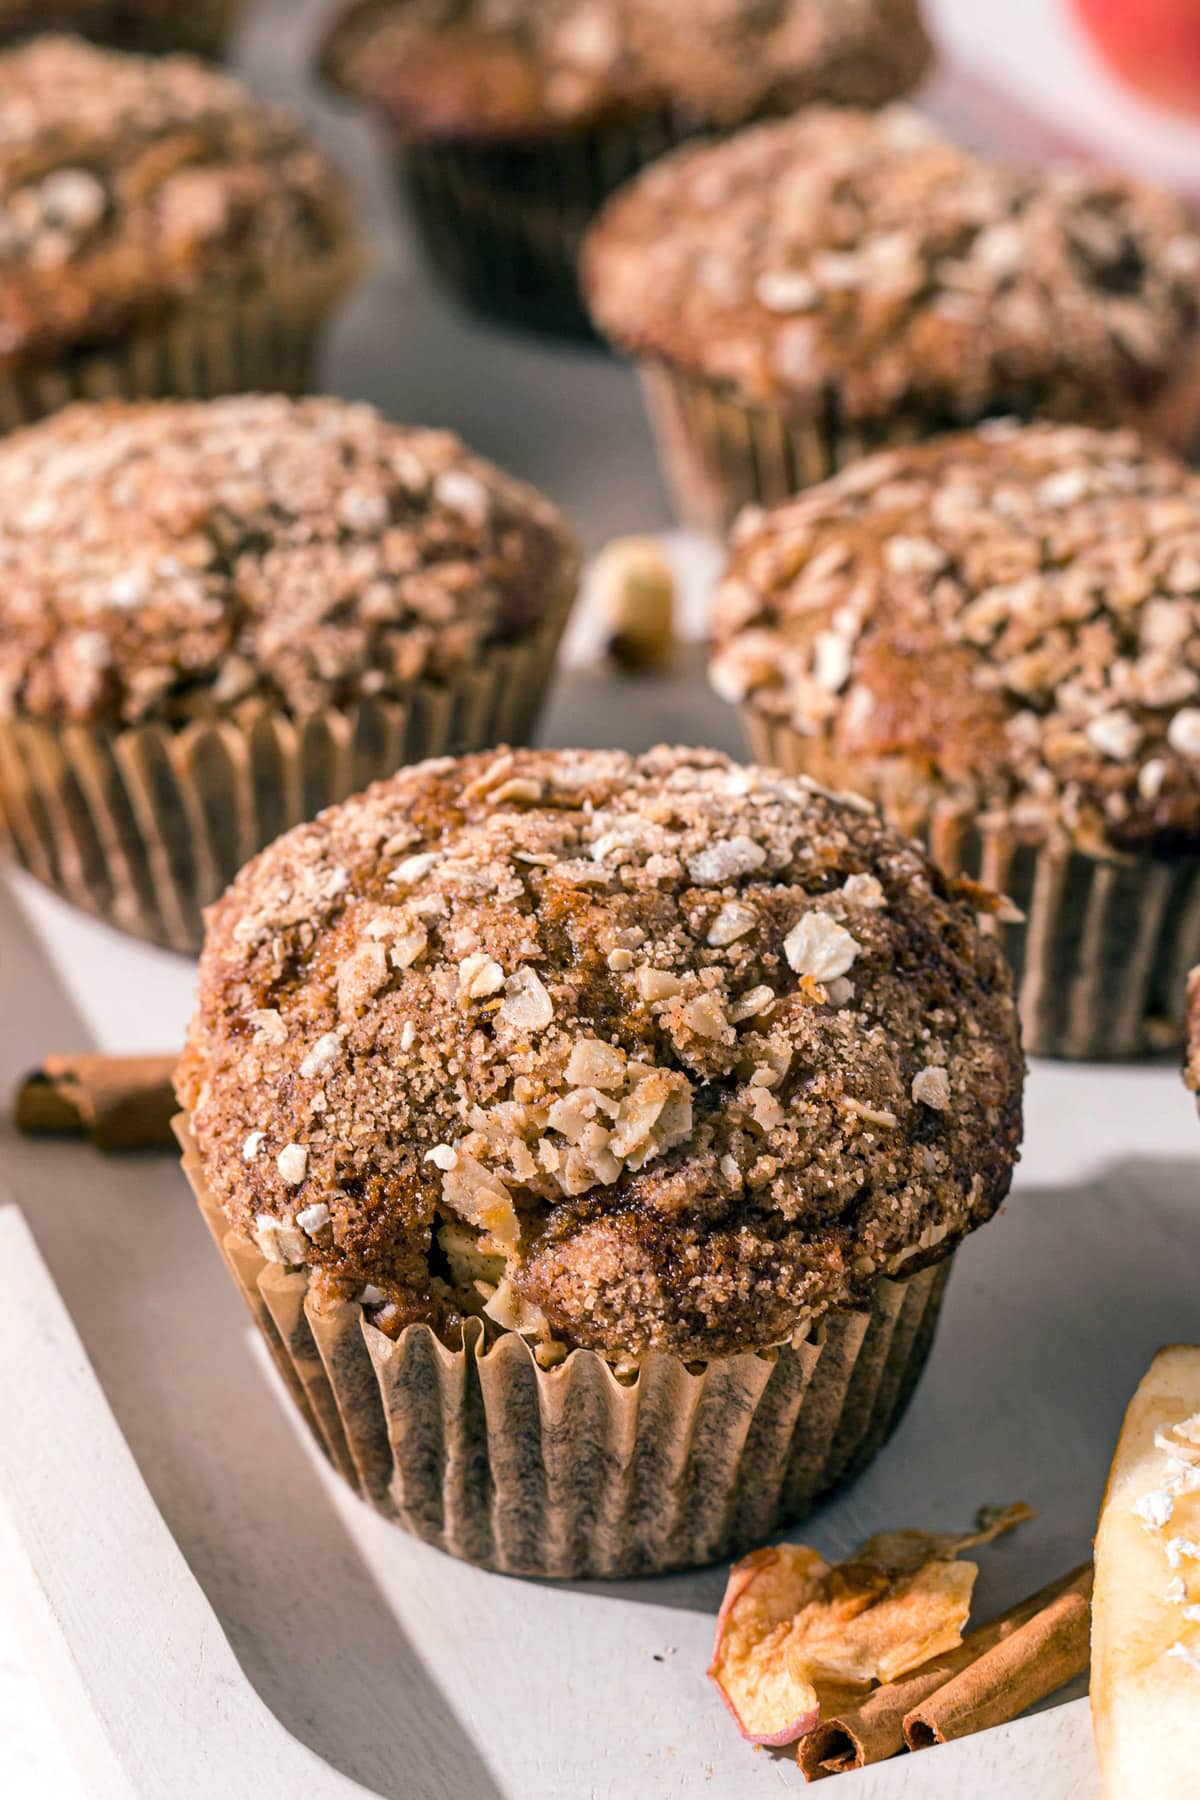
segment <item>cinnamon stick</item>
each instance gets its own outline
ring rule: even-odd
[[[1051,1583],[988,1624],[969,1634],[957,1649],[945,1653],[892,1682],[879,1687],[856,1706],[824,1720],[798,1743],[798,1763],[808,1782],[886,1761],[905,1748],[904,1721],[925,1701],[1064,1594],[1090,1591],[1091,1564],[1087,1563]]]
[[[94,1053],[50,1056],[22,1082],[16,1097],[15,1115],[18,1128],[27,1134],[88,1136],[98,1149],[109,1152],[172,1146],[171,1119],[178,1109],[172,1085],[176,1056],[111,1056]]]
[[[1087,1668],[1090,1656],[1091,1598],[1092,1579],[1090,1569],[1084,1584],[1061,1595],[913,1709],[904,1720],[905,1741],[911,1751],[954,1740],[1013,1720],[1031,1705],[1053,1693]]]

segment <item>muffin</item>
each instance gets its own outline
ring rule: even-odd
[[[952,1252],[1004,1199],[1020,1137],[1022,1062],[1008,967],[965,896],[863,804],[704,751],[660,749],[648,754],[507,751],[411,768],[284,837],[248,866],[209,917],[197,1009],[177,1078],[189,1170],[216,1240],[334,1462],[372,1503],[424,1538],[472,1561],[515,1572],[577,1577],[650,1571],[724,1557],[802,1513],[877,1450],[898,1418],[926,1357]]]
[[[133,0],[32,0],[0,0],[0,41],[11,41],[49,32],[71,32],[117,49],[152,54],[179,51],[214,57],[221,53],[234,22],[239,0]]]
[[[576,334],[589,330],[577,288],[576,261],[585,226],[612,190],[666,150],[698,132],[726,131],[757,116],[779,114],[815,100],[877,106],[909,90],[925,70],[931,51],[913,0],[702,0],[682,31],[676,0],[372,0],[358,0],[336,26],[323,53],[326,76],[382,116],[395,142],[401,179],[432,263],[453,290],[479,311],[527,325]]]
[[[211,402],[78,405],[0,442],[0,824],[21,862],[71,900],[129,931],[184,951],[199,947],[202,908],[217,897],[245,861],[278,833],[411,759],[484,746],[530,732],[578,580],[578,553],[563,520],[541,496],[470,455],[452,435],[388,424],[368,405],[247,395]]]
[[[1138,429],[1170,448],[1190,449],[1200,420],[1200,238],[1182,201],[1122,177],[1065,167],[1027,171],[984,160],[948,142],[928,120],[899,106],[877,115],[820,109],[669,158],[614,199],[590,235],[583,266],[596,324],[641,367],[666,473],[685,519],[721,531],[744,502],[774,504],[866,450],[1005,414]]]
[[[261,103],[239,84],[191,58],[130,58],[66,38],[43,38],[0,56],[0,430],[30,422],[75,398],[199,397],[253,387],[297,390],[307,386],[316,339],[356,267],[345,194],[336,173],[287,114]]]
[[[715,602],[713,685],[741,708],[756,754],[869,795],[900,830],[922,836],[939,865],[1009,893],[1019,912],[1002,925],[1015,967],[1026,1048],[1043,1056],[1124,1057],[1179,1041],[1187,970],[1200,956],[1200,476],[1126,432],[1006,422],[869,458],[767,515],[746,514]]]

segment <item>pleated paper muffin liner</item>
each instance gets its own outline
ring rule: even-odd
[[[43,364],[18,365],[0,372],[0,430],[12,430],[31,423],[77,400],[205,399],[236,392],[303,393],[311,387],[317,348],[325,321],[361,266],[357,252],[346,250],[267,281],[251,293],[183,307],[161,322],[136,327],[124,338],[99,350],[69,353]]]
[[[213,1238],[310,1430],[334,1467],[366,1502],[413,1534],[464,1560],[505,1573],[574,1579],[639,1575],[695,1566],[732,1556],[806,1515],[824,1494],[862,1469],[878,1453],[904,1411],[929,1354],[952,1258],[903,1281],[878,1280],[868,1309],[831,1314],[784,1347],[696,1364],[652,1354],[627,1383],[595,1352],[575,1349],[558,1368],[541,1370],[523,1340],[508,1332],[488,1344],[478,1321],[468,1322],[465,1348],[451,1351],[425,1325],[410,1326],[394,1341],[370,1324],[356,1302],[316,1308],[305,1271],[266,1261],[255,1245],[232,1230],[205,1182],[186,1116],[176,1121],[187,1176]]]
[[[419,681],[403,699],[371,700],[298,719],[251,701],[226,718],[198,720],[180,729],[154,724],[120,731],[90,726],[57,726],[18,718],[0,719],[0,833],[24,867],[71,902],[133,935],[188,953],[198,952],[203,936],[202,909],[217,899],[247,860],[284,831],[410,762],[528,740],[545,694],[573,594],[559,598],[538,628],[509,643],[488,646],[485,661],[438,681]]]
[[[973,421],[897,412],[872,429],[854,428],[840,418],[834,394],[828,391],[821,409],[805,415],[745,402],[728,387],[682,371],[658,360],[639,363],[642,386],[663,473],[680,517],[691,526],[723,537],[744,505],[776,506],[806,487],[819,483],[863,455],[932,437],[950,429],[967,429]],[[1195,449],[1200,431],[1200,362],[1198,358],[1158,404],[1126,422],[1183,455]]]
[[[477,313],[540,331],[594,340],[595,333],[580,293],[577,270],[583,238],[596,213],[613,192],[653,161],[707,128],[698,119],[664,110],[638,121],[617,122],[538,143],[479,146],[399,143],[396,154],[400,180],[434,270],[449,289]]]
[[[1024,1046],[1031,1055],[1064,1059],[1128,1060],[1173,1048],[1184,1040],[1187,973],[1200,959],[1200,858],[1104,857],[1064,844],[1033,845],[1023,841],[1002,816],[972,813],[949,801],[925,816],[883,802],[882,810],[899,829],[924,841],[934,861],[949,874],[964,874],[1011,898],[1024,917],[1017,922],[987,921],[998,933],[1014,969]],[[746,705],[741,711],[755,759],[838,786],[855,786],[852,769],[832,767],[814,740]]]
[[[153,8],[138,0],[47,0],[40,5],[31,0],[0,0],[0,44],[48,32],[78,33],[109,47],[132,53],[155,54],[180,51],[215,58],[220,55],[231,33],[240,0],[187,0],[186,6],[172,0]]]

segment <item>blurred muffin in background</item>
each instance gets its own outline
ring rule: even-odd
[[[78,405],[0,443],[0,823],[19,860],[68,899],[134,933],[185,951],[199,946],[202,907],[216,899],[244,861],[279,833],[411,759],[525,738],[537,713],[578,578],[577,549],[562,519],[542,497],[470,455],[452,435],[389,424],[367,405],[246,395],[212,402]]]
[[[645,165],[690,135],[717,132],[816,101],[876,106],[912,89],[927,67],[931,50],[914,0],[701,0],[682,14],[674,0],[359,0],[336,24],[322,55],[327,77],[379,113],[394,137],[402,180],[431,259],[448,284],[478,310],[530,326],[579,333],[589,330],[578,292],[576,264],[583,231],[606,196]]]
[[[70,38],[46,37],[0,55],[0,430],[31,421],[75,398],[197,396],[254,388],[294,391],[306,387],[320,331],[358,264],[346,195],[340,177],[288,113],[260,102],[238,82],[189,57],[129,57]]]
[[[9,42],[49,32],[70,32],[119,50],[149,54],[184,52],[216,58],[224,50],[242,0],[40,0],[0,0],[0,41]]]
[[[1017,974],[1025,1045],[1034,1054],[1118,1058],[1180,1042],[1187,970],[1200,959],[1200,475],[1124,432],[1005,422],[915,447],[880,452],[767,514],[746,513],[715,603],[713,685],[740,708],[757,756],[869,796],[901,831],[923,838],[940,866],[1010,895],[1023,917],[1000,922]]]
[[[583,268],[597,326],[641,367],[665,469],[685,519],[720,531],[746,501],[773,504],[871,448],[1008,413],[1110,426],[1130,424],[1175,450],[1191,448],[1200,422],[1200,240],[1191,211],[1169,194],[1120,176],[1072,167],[1024,170],[969,154],[913,110],[897,106],[878,114],[812,108],[797,119],[756,127],[716,146],[684,149],[641,177],[611,202],[589,237]]]

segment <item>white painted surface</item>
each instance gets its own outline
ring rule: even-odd
[[[169,1159],[105,1161],[83,1147],[22,1145],[0,1126],[0,1171],[33,1237],[0,1213],[0,1497],[1,1614],[17,1611],[90,1794],[343,1795],[351,1781],[394,1800],[627,1800],[694,1792],[722,1800],[798,1791],[795,1765],[741,1744],[703,1678],[722,1570],[638,1584],[558,1588],[498,1578],[454,1564],[376,1519],[338,1486],[301,1436]],[[1006,1213],[963,1252],[934,1363],[899,1434],[872,1471],[805,1530],[827,1554],[842,1554],[871,1529],[902,1524],[961,1527],[983,1500],[1029,1499],[1039,1520],[985,1556],[978,1613],[991,1614],[1084,1555],[1124,1402],[1160,1341],[1196,1335],[1195,1225],[1200,1133],[1175,1071],[1041,1067],[1030,1078],[1027,1157]],[[430,290],[402,237],[365,127],[303,100],[355,176],[377,266],[338,329],[324,380],[331,390],[372,398],[394,415],[449,425],[559,498],[593,546],[616,531],[660,529],[667,514],[631,376],[603,358],[496,334],[451,314]],[[0,1094],[46,1050],[92,1042],[119,1050],[177,1043],[191,1003],[192,968],[177,958],[133,945],[18,879],[0,887]],[[1084,1800],[1096,1791],[1086,1709],[1076,1704],[965,1745],[846,1780],[850,1800]],[[576,676],[549,723],[553,742],[741,741],[731,715],[684,681],[613,688],[599,677]],[[0,1791],[7,1800],[73,1800],[80,1790],[9,1638],[0,1615]],[[264,0],[246,37],[245,60],[264,90],[295,96],[319,2]],[[698,598],[704,550],[676,542]]]
[[[315,1458],[262,1356],[169,1157],[107,1161],[82,1146],[23,1144],[3,1135],[0,1162],[149,1491],[148,1550],[105,1564],[94,1521],[119,1516],[137,1484],[90,1450],[107,1432],[102,1402],[68,1358],[26,1367],[0,1340],[0,1365],[20,1374],[0,1386],[0,1445],[28,1414],[46,1423],[49,1489],[69,1479],[71,1505],[49,1507],[33,1548],[51,1571],[87,1558],[91,1582],[68,1621],[77,1641],[111,1637],[110,1660],[88,1659],[88,1680],[106,1671],[152,1736],[161,1735],[171,1693],[146,1695],[143,1683],[194,1665],[202,1696],[218,1655],[132,1655],[129,1590],[170,1599],[148,1614],[144,1635],[174,1652],[186,1611],[173,1586],[190,1569],[246,1677],[237,1703],[259,1696],[272,1743],[281,1727],[336,1772],[391,1800],[658,1796],[691,1791],[731,1799],[796,1791],[794,1765],[742,1745],[703,1678],[723,1570],[633,1584],[558,1587],[508,1580],[456,1565],[368,1513]],[[1041,1065],[1030,1074],[1026,1152],[1012,1201],[963,1251],[933,1363],[900,1432],[872,1470],[804,1530],[822,1551],[840,1556],[870,1530],[901,1524],[960,1527],[981,1502],[1026,1498],[1038,1520],[984,1555],[977,1616],[986,1617],[1085,1555],[1123,1405],[1158,1343],[1195,1335],[1195,1198],[1200,1179],[1200,1130],[1173,1067],[1110,1069]],[[152,1049],[177,1041],[191,1003],[191,966],[124,943],[19,879],[0,889],[0,1090],[45,1049],[87,1041],[92,1020],[102,1042]],[[1062,1708],[1004,1734],[857,1777],[851,1795],[1060,1800],[1095,1792],[1086,1709]],[[614,732],[638,746],[690,719],[697,739],[737,741],[732,719],[692,681],[613,686],[583,672],[569,677],[550,719],[551,736],[594,742]],[[179,1793],[213,1793],[184,1754],[203,1740],[171,1737]],[[18,1330],[32,1278],[8,1257],[9,1331]],[[80,1696],[55,1680],[59,1705]],[[221,1644],[209,1622],[199,1642]]]

